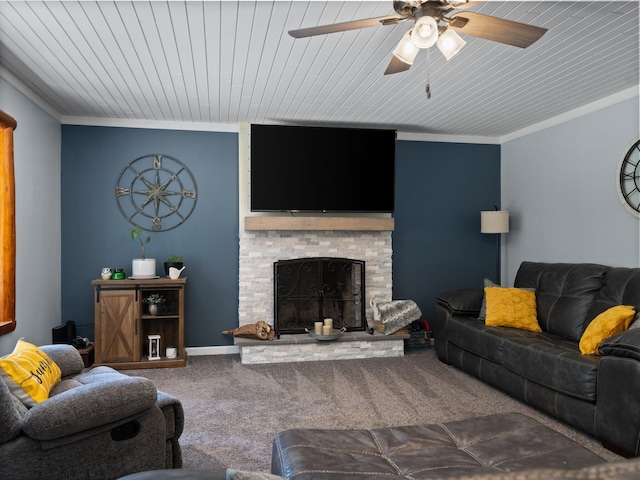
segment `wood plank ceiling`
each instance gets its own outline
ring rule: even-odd
[[[550,30],[527,50],[466,36],[467,45],[448,63],[435,47],[421,53],[409,72],[383,76],[393,49],[410,26],[409,22],[296,40],[286,33],[291,29],[393,14],[392,1],[375,2],[297,1],[14,1],[0,2],[0,76],[21,83],[52,107],[66,124],[85,118],[228,124],[242,122],[394,128],[400,131],[492,137],[500,137],[616,93],[637,87],[639,80],[639,2],[515,2],[488,2],[472,7],[472,11],[544,27]],[[426,99],[425,83],[430,82],[432,99]]]

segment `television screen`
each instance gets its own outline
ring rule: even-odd
[[[395,156],[396,130],[388,130],[287,126],[264,125],[252,124],[251,129],[251,211],[349,212],[394,212]]]

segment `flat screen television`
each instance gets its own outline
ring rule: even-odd
[[[396,130],[390,130],[266,125],[251,124],[251,151],[251,211],[350,212],[394,212]]]

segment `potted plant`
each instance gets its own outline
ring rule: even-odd
[[[143,299],[143,303],[147,304],[149,306],[148,309],[150,315],[157,315],[158,311],[158,305],[163,304],[166,300],[163,294],[153,293]]]
[[[150,242],[151,237],[143,231],[142,227],[137,225],[129,230],[130,232],[132,241],[139,241],[141,246],[141,258],[132,260],[132,278],[152,278],[156,276],[156,264],[155,259],[147,259],[145,256],[145,251],[144,244]]]
[[[164,262],[164,268],[166,276],[169,277],[169,268],[174,267],[178,269],[182,269],[183,265],[183,258],[180,256],[173,255],[168,258],[168,260]]]

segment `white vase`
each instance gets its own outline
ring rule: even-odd
[[[132,276],[135,278],[150,278],[156,276],[156,263],[155,259],[133,259],[132,264]]]
[[[158,311],[158,304],[149,304],[148,309],[150,315],[157,315]]]

